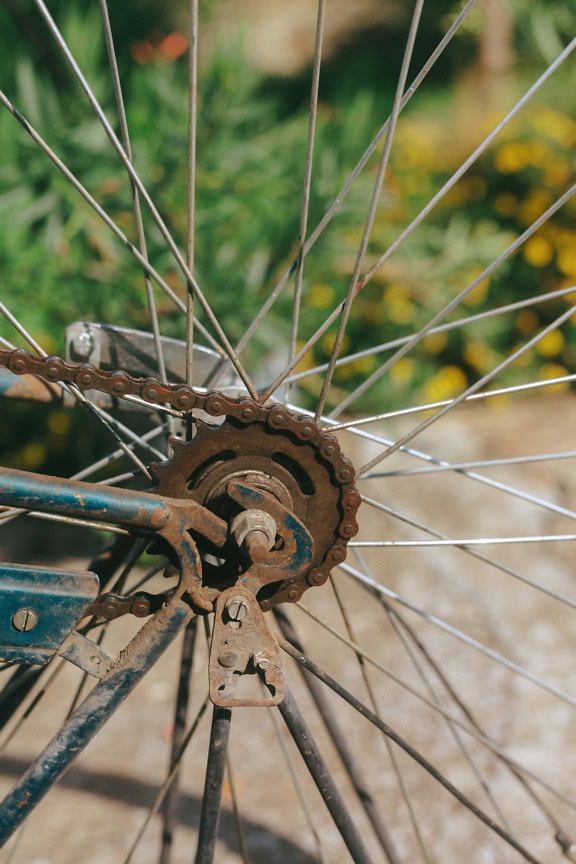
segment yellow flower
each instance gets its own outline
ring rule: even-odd
[[[516,316],[516,328],[522,333],[528,335],[534,332],[539,323],[538,315],[531,310],[523,310]]]
[[[545,335],[537,342],[536,347],[537,352],[543,357],[550,358],[558,355],[563,349],[565,345],[565,339],[562,333],[558,330],[553,330]]]
[[[328,333],[322,338],[321,343],[322,349],[326,356],[331,355],[336,339],[336,332],[332,333]],[[344,334],[341,346],[341,353],[347,350],[350,342],[349,337],[345,334]]]
[[[535,235],[528,239],[523,248],[523,255],[525,259],[531,266],[539,268],[547,266],[552,260],[554,253],[553,247],[549,240],[541,235]]]
[[[571,277],[576,277],[576,242],[573,245],[560,248],[556,261],[558,270],[566,276]]]
[[[500,173],[506,174],[515,173],[523,169],[526,165],[528,161],[528,154],[525,146],[522,142],[516,141],[507,141],[500,145],[495,154],[495,166]]]
[[[49,431],[55,435],[62,436],[68,432],[70,425],[70,418],[68,414],[61,411],[54,411],[49,416],[47,420],[47,424]]]
[[[544,167],[552,155],[549,148],[540,140],[534,140],[525,143],[527,160],[530,164],[536,167]]]
[[[502,193],[497,195],[494,202],[495,209],[500,215],[506,217],[515,215],[518,207],[518,200],[516,196],[510,193]]]
[[[399,387],[409,385],[415,372],[416,364],[412,358],[402,357],[391,367],[388,374],[390,379],[393,384]]]
[[[555,363],[546,363],[539,371],[539,380],[550,380],[566,376],[569,374],[568,370],[562,365]],[[545,393],[553,393],[569,389],[569,382],[563,382],[545,388]]]
[[[312,351],[308,351],[302,358],[296,366],[295,371],[299,372],[303,372],[312,368],[317,365]],[[301,341],[298,341],[296,347],[297,353],[303,348],[305,343]]]
[[[440,332],[438,333],[433,333],[426,336],[423,340],[423,345],[424,349],[428,354],[437,355],[441,353],[445,348],[448,341],[448,337],[446,333]]]
[[[478,306],[485,300],[490,283],[490,278],[488,277],[479,282],[463,299],[464,303],[469,306]],[[482,271],[476,273],[472,272],[469,276],[469,282],[472,282]]]
[[[423,394],[426,401],[436,402],[451,398],[461,393],[467,387],[467,379],[465,374],[459,367],[452,365],[448,365],[443,367],[433,376],[427,381],[423,388]]]
[[[532,224],[539,216],[541,216],[550,205],[552,201],[551,195],[543,190],[537,189],[532,191],[518,209],[518,217],[523,224],[528,225]]]
[[[466,343],[463,353],[463,357],[466,362],[482,373],[488,372],[494,365],[495,359],[493,350],[484,342],[477,340],[472,340]]]
[[[45,461],[47,454],[47,447],[41,442],[31,442],[25,446],[21,452],[22,461],[24,468],[29,469],[37,468]]]
[[[511,365],[516,368],[526,368],[532,365],[534,361],[534,355],[533,348],[525,351],[516,358]],[[513,347],[512,354],[517,350],[523,346],[518,345]]]
[[[332,305],[334,297],[334,290],[330,285],[323,283],[317,283],[309,290],[307,298],[307,304],[315,308],[326,308]]]
[[[369,355],[357,358],[349,364],[346,365],[355,373],[364,374],[368,374],[374,369],[376,361],[374,355]]]
[[[408,324],[413,320],[415,313],[415,307],[410,298],[410,293],[408,287],[402,283],[395,283],[390,285],[384,290],[382,301],[386,318],[393,323],[398,324]]]
[[[572,169],[570,160],[556,156],[548,161],[543,167],[544,169],[543,178],[545,183],[551,187],[558,187],[564,186],[570,177]]]
[[[532,119],[532,124],[535,129],[553,140],[564,146],[569,147],[573,145],[576,140],[576,124],[571,117],[549,107],[541,107]]]

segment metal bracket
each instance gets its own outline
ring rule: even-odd
[[[135,377],[157,377],[159,373],[155,341],[151,333],[94,322],[78,321],[66,327],[66,360],[76,363],[88,362],[104,370],[122,370]],[[241,383],[229,361],[223,359],[218,352],[195,344],[193,354],[194,386],[223,389],[234,388]],[[184,341],[162,336],[161,342],[168,383],[185,382],[186,346]],[[121,405],[108,394],[97,391],[86,391],[92,403],[105,408],[120,407],[125,411],[140,411],[147,410],[138,404],[122,400]],[[75,398],[64,392],[64,405],[73,402]]]
[[[51,568],[38,568],[4,563],[0,568],[0,658],[43,665],[60,649],[69,635],[85,615],[88,608],[98,594],[99,580],[93,572],[62,571]]]
[[[59,649],[57,653],[88,674],[99,679],[103,679],[115,659],[98,645],[77,631],[72,631]]]
[[[261,707],[277,705],[284,699],[285,688],[280,648],[266,625],[264,616],[254,595],[243,587],[236,585],[222,592],[216,600],[214,625],[210,650],[209,669],[210,700],[216,705],[224,707]],[[239,692],[248,676],[257,676],[264,687],[257,690],[255,694],[243,694]],[[267,695],[262,695],[263,690],[267,691]]]

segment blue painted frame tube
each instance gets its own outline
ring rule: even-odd
[[[42,799],[78,755],[90,742],[99,730],[154,664],[180,631],[191,620],[195,613],[180,597],[176,596],[150,620],[144,626],[112,666],[105,678],[99,682],[18,782],[0,805],[0,848],[4,844]]]
[[[0,472],[0,504],[20,508],[91,520],[99,520],[123,526],[137,527],[147,530],[157,531],[167,523],[172,511],[161,497],[150,493],[143,493],[95,484],[3,468]]]

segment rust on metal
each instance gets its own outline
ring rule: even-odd
[[[0,370],[0,397],[5,398],[51,404],[60,404],[62,400],[62,391],[60,387],[50,384],[41,378],[31,375],[17,375],[4,368]]]
[[[194,416],[196,434],[192,442],[173,441],[173,459],[150,467],[158,479],[155,493],[141,493],[35,475],[11,477],[9,471],[0,472],[0,500],[15,506],[96,519],[159,534],[172,549],[188,601],[199,611],[209,612],[223,592],[237,584],[255,594],[261,610],[266,610],[282,602],[298,600],[307,588],[325,583],[331,569],[345,559],[347,542],[357,532],[356,513],[360,503],[351,462],[342,454],[336,437],[320,429],[307,415],[298,415],[279,404],[264,405],[247,398],[234,398],[218,391],[203,392],[183,384],[167,384],[152,378],[137,378],[120,371],[102,370],[89,363],[71,364],[58,357],[37,357],[22,349],[0,352],[0,365],[16,376],[34,376],[50,387],[71,384],[83,390],[98,390],[118,400],[132,396],[152,405],[168,405],[183,415],[193,411],[218,418],[218,422],[203,422]],[[239,550],[227,528],[237,515],[247,510],[260,510],[275,528],[253,531]]]
[[[210,700],[216,705],[224,707],[265,707],[279,704],[284,697],[285,688],[281,654],[278,644],[267,627],[264,616],[254,595],[251,591],[236,585],[220,593],[215,604],[215,616],[210,650],[209,667]],[[256,694],[244,695],[239,694],[243,677],[257,676],[263,686],[264,695],[257,690]]]

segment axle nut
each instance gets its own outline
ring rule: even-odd
[[[244,543],[248,536],[253,532],[257,532],[262,535],[269,551],[273,546],[276,538],[276,523],[270,514],[265,511],[256,509],[248,509],[238,514],[232,521],[230,525],[231,534],[239,547]]]

